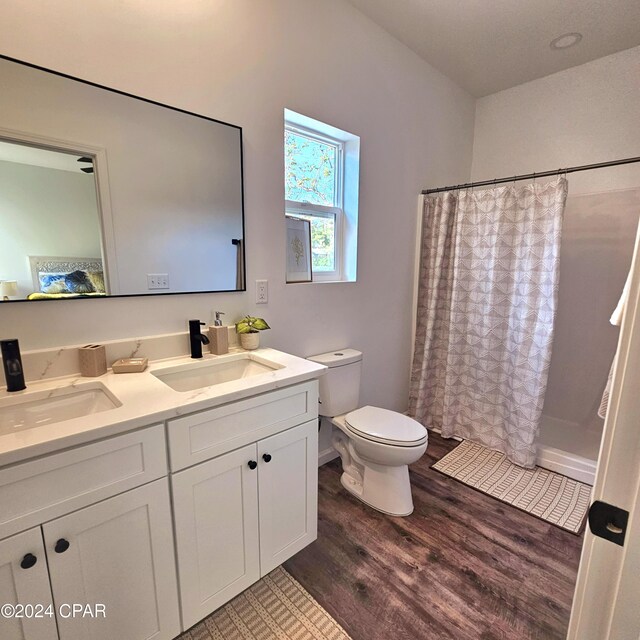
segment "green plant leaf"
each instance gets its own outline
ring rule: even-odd
[[[253,329],[261,330],[270,329],[269,325],[263,319],[259,318],[255,318],[253,323],[252,324]]]
[[[263,319],[249,316],[246,316],[235,325],[236,331],[238,334],[255,333],[262,330],[269,329],[271,328]]]

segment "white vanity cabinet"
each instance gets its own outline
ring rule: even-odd
[[[250,400],[168,422],[170,440],[184,440],[197,429],[199,442],[205,442],[207,449],[219,452],[225,443],[246,441],[249,434],[272,434],[235,449],[171,475],[183,625],[185,630],[202,619],[317,538],[317,385],[316,381],[269,393]],[[182,446],[180,459],[185,461],[187,446]],[[289,411],[273,412],[274,404]],[[240,410],[243,403],[248,413]]]
[[[260,548],[260,574],[264,576],[317,538],[318,424],[315,420],[257,442]]]
[[[47,605],[53,601],[53,611],[38,618],[11,619],[0,616],[0,639],[12,640],[172,640],[180,631],[173,534],[167,471],[164,429],[159,425],[0,470],[0,532],[24,529],[40,517],[37,525],[0,541],[0,604]],[[90,605],[85,611],[73,613],[73,604]],[[100,612],[96,605],[104,605],[104,618]]]
[[[256,458],[255,443],[173,475],[172,482],[178,565],[183,622],[183,627],[187,629],[252,584],[260,577],[259,554],[258,497],[258,472],[249,468],[248,463]]]
[[[41,529],[37,527],[0,541],[0,606],[14,606],[28,604],[41,605],[43,612],[53,605]],[[0,618],[0,638],[14,640],[58,640],[55,617],[45,616],[40,618],[7,616],[8,610]]]
[[[53,596],[59,614],[57,619],[60,640],[112,640],[116,637],[131,640],[170,640],[180,633],[171,516],[167,478],[163,478],[45,524],[43,530]],[[92,606],[87,615],[71,616],[68,608],[60,610],[64,603],[85,603]],[[95,604],[104,605],[105,616],[95,615]]]
[[[171,419],[167,421],[0,468],[0,605],[39,605],[54,612],[38,617],[0,617],[0,640],[171,640],[237,595],[314,540],[317,536],[318,382],[313,380],[294,384]],[[73,604],[84,607],[74,613]]]

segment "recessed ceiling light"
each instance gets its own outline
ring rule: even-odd
[[[556,50],[566,49],[575,45],[579,43],[582,39],[582,34],[577,32],[563,34],[552,40],[550,44],[550,48]]]

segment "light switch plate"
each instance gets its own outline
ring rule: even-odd
[[[268,304],[268,280],[256,280],[256,296],[255,300],[256,304]]]
[[[166,274],[147,274],[147,281],[149,290],[156,289],[169,289],[169,275],[165,273]]]

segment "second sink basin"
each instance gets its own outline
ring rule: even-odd
[[[275,371],[284,366],[253,354],[242,353],[228,356],[223,356],[215,360],[207,360],[168,367],[151,372],[154,376],[173,389],[180,392],[191,391]]]
[[[10,395],[0,398],[0,435],[6,435],[15,432],[60,422],[116,408],[122,405],[100,382],[89,382],[37,392],[15,395]]]

